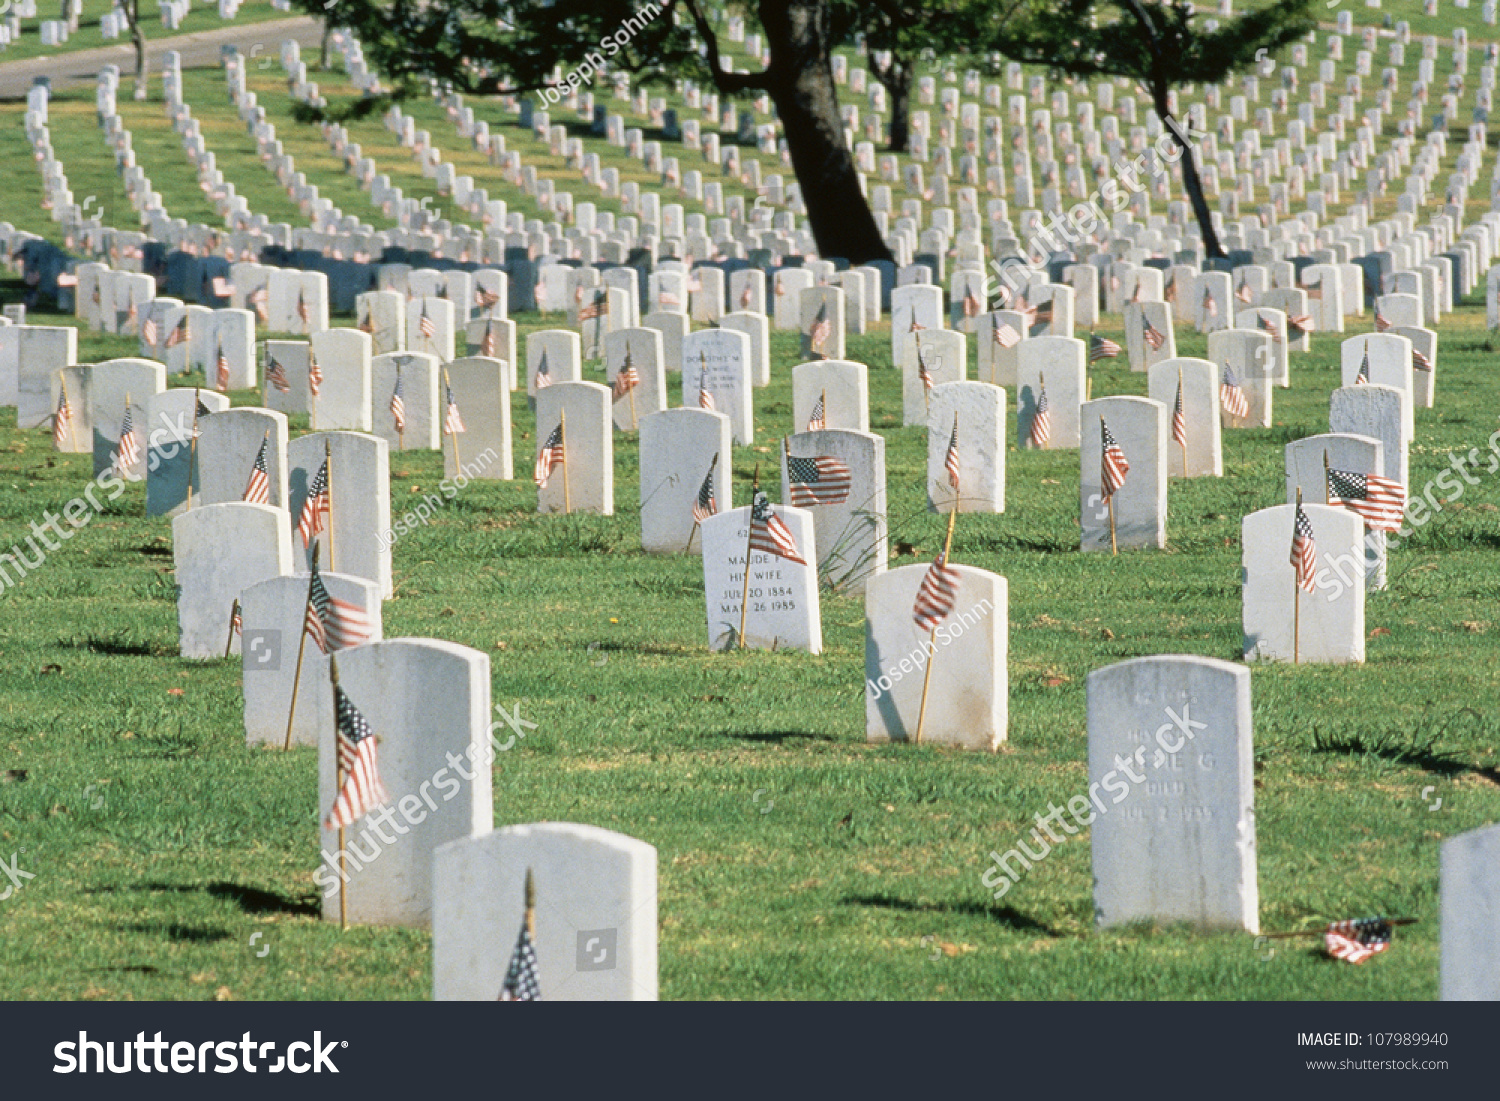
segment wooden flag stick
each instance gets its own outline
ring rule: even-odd
[[[70,417],[69,415],[69,425],[75,451],[79,449],[79,445],[77,429],[77,417],[72,414],[71,405],[69,402]],[[65,402],[67,401],[67,392],[65,384],[59,375],[59,380],[62,394]]]
[[[525,924],[529,936],[535,938],[535,915],[536,895],[533,871],[528,866],[525,882]]]
[[[1325,497],[1325,504],[1331,504],[1329,485],[1329,472],[1330,466],[1328,453],[1325,447],[1323,454],[1324,481]]]
[[[826,398],[826,387],[820,391],[820,402],[823,412],[822,421],[826,429],[828,417]]]
[[[756,500],[759,494],[759,464],[757,463],[753,473],[751,504],[751,511],[747,524],[747,541],[743,572],[743,588],[740,626],[737,642],[738,648],[743,649],[748,605],[748,597],[750,570],[751,544],[753,539],[753,516]]]
[[[634,393],[636,387],[633,384],[628,391],[628,397],[630,406],[632,431],[638,431],[638,418]]]
[[[227,639],[224,657],[228,658],[231,654],[233,638],[235,632],[234,625],[236,617],[240,609],[240,603],[237,597],[233,602],[232,606]]]
[[[446,430],[448,422],[448,396],[451,391],[451,387],[447,369],[445,366],[442,370],[442,379],[444,388],[443,401],[444,408],[443,417],[443,423]],[[452,440],[456,472],[461,473],[462,469],[457,432],[448,432]]]
[[[290,751],[294,719],[300,686],[300,677],[302,669],[308,632],[305,627],[305,615],[312,602],[312,575],[310,573],[307,598],[304,608],[304,624],[300,634],[298,652],[294,675],[294,681],[283,750]],[[314,541],[312,567],[317,567],[319,544]]]
[[[330,572],[336,572],[334,548],[333,519],[332,515],[333,483],[331,461],[331,442],[325,435],[325,454],[326,480],[328,503],[327,534],[327,544],[329,548],[329,559],[328,568]]]
[[[1322,936],[1329,930],[1325,927],[1318,929],[1262,934],[1260,935],[1270,939],[1294,938],[1308,936]],[[1418,919],[1412,918],[1394,918],[1390,919],[1381,919],[1388,925],[1393,927],[1417,924]]]
[[[1297,568],[1294,564],[1293,570],[1294,574],[1294,665],[1299,663],[1300,657],[1300,589],[1297,576]],[[1296,496],[1296,505],[1299,510],[1302,503],[1302,491],[1299,485]]]
[[[571,510],[570,475],[571,461],[568,452],[568,441],[566,427],[565,409],[561,409],[560,414],[560,422],[563,452],[564,480],[565,514],[569,514]]]
[[[1092,395],[1093,379],[1091,376],[1086,379],[1086,400],[1092,400]]]
[[[187,486],[187,508],[191,509],[193,505],[193,483],[196,477],[198,429],[199,417],[198,410],[200,406],[200,390],[197,386],[193,388],[194,404]]]
[[[339,880],[340,884],[339,901],[341,931],[347,932],[348,926],[348,891],[346,866],[345,827],[340,826],[337,832],[337,847],[339,866]],[[338,750],[338,742],[340,735],[338,731],[337,692],[339,677],[336,658],[330,653],[330,672],[331,682],[334,688],[335,730],[335,766],[336,770],[335,799],[342,790],[344,778],[343,770]]]
[[[914,744],[921,744],[925,723],[925,716],[929,692],[932,669],[935,659],[935,639],[937,623],[930,632],[927,650],[927,660],[919,712],[917,728]],[[950,511],[943,553],[943,561],[946,568],[958,510],[955,501],[955,508]]]

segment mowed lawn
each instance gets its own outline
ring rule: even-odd
[[[1048,806],[1087,790],[1084,678],[1091,669],[1138,655],[1181,652],[1235,659],[1240,643],[1239,516],[1283,500],[1283,444],[1326,428],[1327,393],[1336,380],[1336,337],[1321,335],[1293,367],[1294,389],[1277,392],[1274,429],[1226,432],[1225,478],[1172,484],[1167,551],[1084,556],[1077,551],[1077,453],[1009,453],[1006,513],[959,518],[954,559],[1003,573],[1011,582],[1010,741],[995,755],[864,742],[862,604],[854,597],[824,593],[824,653],[709,653],[699,560],[640,553],[635,440],[616,437],[616,516],[537,517],[528,473],[536,442],[524,399],[515,413],[517,482],[473,484],[395,549],[396,597],[385,605],[386,635],[447,638],[490,654],[495,700],[539,725],[495,766],[495,824],[571,820],[627,832],[659,848],[662,994],[670,998],[1426,998],[1436,996],[1438,842],[1496,817],[1497,524],[1495,479],[1470,487],[1393,558],[1391,588],[1367,601],[1368,663],[1362,667],[1256,666],[1253,678],[1261,926],[1278,931],[1371,912],[1419,917],[1384,957],[1358,969],[1320,959],[1313,940],[1283,943],[1270,961],[1248,935],[1201,935],[1170,928],[1094,933],[1087,834],[1068,840],[995,905],[980,883],[992,849],[1006,850]],[[9,998],[423,998],[429,991],[429,935],[415,930],[328,927],[316,918],[317,802],[314,753],[244,747],[238,660],[192,663],[177,658],[170,523],[143,517],[143,489],[136,485],[0,599],[0,854],[36,876],[0,905],[0,993]],[[1477,307],[1443,321],[1436,411],[1420,411],[1411,468],[1418,487],[1495,428],[1494,356]],[[943,523],[924,509],[924,430],[899,427],[899,390],[885,330],[850,339],[850,355],[871,364],[872,426],[887,438],[892,538],[932,555]],[[46,431],[0,430],[0,514],[5,548],[81,491],[91,474],[86,457],[54,455]],[[736,503],[790,424],[791,337],[776,335],[772,387],[756,392],[757,444],[735,452]],[[435,452],[392,455],[393,512],[441,480]],[[1115,362],[1093,370],[1095,394],[1144,393],[1144,379]],[[81,334],[82,360],[122,353],[121,340]],[[1187,334],[1183,352],[1203,354],[1203,338]],[[528,315],[526,332],[558,321]]]

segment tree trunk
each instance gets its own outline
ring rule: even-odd
[[[893,58],[885,76],[879,78],[890,96],[891,119],[888,152],[902,154],[907,152],[909,136],[910,96],[912,80],[911,67],[898,58]]]
[[[1206,259],[1218,259],[1226,256],[1213,225],[1210,209],[1203,191],[1202,182],[1197,170],[1193,146],[1177,122],[1170,114],[1167,108],[1167,95],[1165,87],[1154,91],[1153,99],[1156,112],[1182,152],[1179,162],[1184,186],[1200,229]]]
[[[820,255],[826,258],[842,258],[854,265],[892,258],[862,192],[851,152],[845,144],[831,64],[831,44],[828,39],[827,10],[823,0],[761,0],[760,17],[772,50],[766,87],[776,107]]]
[[[139,23],[139,12],[131,23],[132,40],[136,53],[135,85],[134,100],[143,101],[148,98],[148,81],[146,71],[146,41]]]
[[[332,24],[325,19],[322,33],[320,51],[320,70],[327,72],[330,68]]]

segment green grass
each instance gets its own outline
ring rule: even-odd
[[[1391,559],[1391,588],[1367,599],[1367,663],[1361,667],[1253,666],[1260,922],[1269,931],[1379,912],[1417,916],[1389,953],[1359,969],[1321,960],[1313,940],[1284,942],[1267,962],[1249,936],[1201,935],[1176,927],[1094,932],[1087,833],[1062,845],[996,904],[980,882],[992,850],[1008,848],[1047,806],[1087,790],[1084,677],[1109,662],[1168,651],[1238,658],[1240,516],[1283,501],[1282,446],[1325,428],[1340,338],[1320,334],[1292,366],[1294,389],[1276,392],[1274,427],[1225,433],[1225,477],[1172,483],[1166,552],[1077,553],[1077,454],[1009,451],[1006,513],[961,517],[954,557],[1010,579],[1010,739],[998,755],[864,743],[862,605],[848,596],[823,595],[824,654],[707,652],[700,563],[640,554],[635,440],[616,437],[616,516],[537,517],[529,481],[535,421],[515,402],[517,482],[473,485],[395,549],[396,598],[385,605],[385,634],[449,638],[491,655],[494,699],[539,725],[494,771],[496,826],[546,819],[590,822],[642,838],[659,848],[662,995],[668,998],[1063,998],[1430,999],[1437,995],[1439,842],[1496,819],[1500,806],[1500,721],[1491,708],[1500,661],[1498,484],[1472,486]],[[37,877],[0,906],[0,998],[422,998],[429,994],[430,937],[412,930],[328,928],[316,918],[317,800],[314,754],[243,746],[238,663],[178,660],[168,522],[145,519],[138,486],[75,536],[19,587],[0,593],[0,853]],[[1416,489],[1495,430],[1494,343],[1474,297],[1440,324],[1438,409],[1418,411],[1410,475]],[[924,511],[925,433],[903,426],[886,325],[848,341],[849,355],[871,365],[871,427],[885,435],[892,538],[931,556],[943,525]],[[90,476],[86,458],[52,453],[46,432],[0,429],[0,548],[80,492]],[[266,213],[285,199],[255,157],[213,71],[185,73],[189,101],[230,180]],[[127,207],[86,95],[55,99],[53,137],[76,192]],[[145,167],[175,216],[202,217],[202,197],[157,105],[123,102]],[[312,130],[292,128],[284,83],[255,69],[249,75],[299,166],[347,211],[380,222]],[[736,498],[791,424],[789,368],[798,360],[794,336],[773,334],[773,386],[756,392],[757,441],[734,452]],[[0,216],[56,239],[12,106],[0,106],[0,148],[16,166]],[[350,131],[412,197],[431,192],[394,139],[370,119]],[[393,512],[441,479],[436,453],[392,456]],[[1094,394],[1145,394],[1145,379],[1112,362],[1093,369]],[[80,332],[81,362],[133,351],[133,341]],[[461,144],[435,107],[411,108],[457,164]],[[540,213],[485,166],[475,177],[514,209]],[[1204,355],[1205,338],[1179,330],[1180,354]],[[591,141],[607,165],[628,166],[622,151]],[[1418,34],[1439,24],[1400,4]],[[521,337],[558,319],[523,315]],[[1468,11],[1472,40],[1488,35]]]
[[[21,21],[21,38],[0,52],[0,63],[41,58],[54,58],[64,62],[70,54],[92,49],[125,47],[120,64],[123,76],[133,79],[134,55],[128,30],[112,41],[103,38],[100,27],[100,18],[113,7],[112,0],[84,0],[79,30],[59,47],[44,47],[40,37],[40,21],[58,18],[62,6],[55,0],[39,0],[37,19]],[[276,11],[267,0],[245,0],[234,20],[220,20],[215,3],[193,7],[175,32],[164,27],[154,4],[143,4],[141,9],[142,31],[148,42],[245,25],[293,18],[301,13]]]
[[[1391,590],[1368,597],[1368,663],[1361,667],[1254,666],[1256,799],[1262,927],[1276,931],[1373,911],[1419,916],[1385,958],[1358,970],[1321,961],[1310,942],[1293,942],[1262,963],[1249,936],[1207,936],[1172,928],[1093,933],[1087,835],[1069,841],[995,904],[980,883],[992,849],[1007,849],[1039,810],[1086,790],[1084,681],[1089,670],[1133,656],[1176,651],[1235,659],[1240,642],[1238,517],[1282,500],[1281,445],[1325,428],[1327,391],[1336,381],[1336,337],[1320,336],[1294,366],[1295,389],[1277,392],[1274,428],[1226,433],[1225,477],[1172,485],[1167,551],[1104,556],[1076,552],[1076,453],[1010,452],[1007,513],[963,516],[953,554],[1010,579],[1010,739],[998,755],[864,743],[862,606],[853,597],[824,594],[824,654],[707,652],[699,561],[639,553],[635,441],[616,440],[616,516],[537,517],[530,483],[475,484],[395,548],[396,597],[385,605],[386,635],[445,637],[491,655],[494,698],[539,725],[494,771],[496,825],[547,819],[589,822],[638,836],[659,848],[663,995],[670,998],[1432,998],[1437,991],[1437,842],[1495,818],[1498,722],[1488,707],[1500,661],[1500,625],[1494,623],[1497,484],[1476,485],[1393,558]],[[38,877],[1,905],[0,995],[11,998],[422,998],[428,991],[428,936],[408,930],[357,929],[345,937],[316,919],[317,799],[313,751],[247,750],[240,725],[238,663],[178,660],[168,523],[143,519],[136,487],[4,597],[0,628],[0,763],[26,777],[0,786],[0,843]],[[1443,323],[1438,411],[1419,411],[1414,486],[1490,435],[1492,347],[1474,305]],[[893,536],[931,555],[943,525],[922,509],[923,430],[897,427],[900,399],[884,330],[850,340],[851,355],[871,364],[871,425],[886,437]],[[81,491],[88,461],[52,453],[44,432],[0,431],[0,546]],[[774,385],[757,393],[757,443],[734,453],[737,496],[790,422],[791,337],[776,335]],[[436,453],[392,456],[393,509],[441,478]],[[1093,371],[1095,394],[1144,393],[1144,378],[1112,364]],[[516,469],[528,470],[535,424],[518,404]],[[81,359],[117,350],[81,333]],[[1203,354],[1203,338],[1181,333],[1184,354]],[[523,317],[523,333],[552,322]]]

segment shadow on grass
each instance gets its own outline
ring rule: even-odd
[[[1313,747],[1315,752],[1357,757],[1372,757],[1399,765],[1415,767],[1446,778],[1469,773],[1500,787],[1500,768],[1469,763],[1456,752],[1442,748],[1437,741],[1462,719],[1475,719],[1482,730],[1487,722],[1479,712],[1467,707],[1461,709],[1439,725],[1432,719],[1424,716],[1416,731],[1408,737],[1405,731],[1393,728],[1379,731],[1350,733],[1326,732],[1316,726],[1313,731]]]
[[[1062,937],[1062,933],[1008,906],[991,906],[970,901],[958,902],[914,902],[889,895],[850,895],[841,900],[844,904],[902,911],[910,913],[940,913],[989,918],[1006,927],[1021,932],[1041,933],[1050,937]]]
[[[722,736],[738,740],[763,744],[781,744],[798,741],[810,741],[833,742],[838,740],[833,735],[805,730],[783,730],[779,731],[723,731]]]
[[[189,926],[176,923],[138,923],[119,927],[124,931],[133,932],[156,936],[164,936],[175,943],[198,943],[202,944],[215,943],[230,939],[231,934],[225,929]]]
[[[133,886],[92,888],[84,893],[113,893],[138,890],[156,893],[205,894],[214,899],[232,901],[246,914],[280,913],[316,917],[321,915],[321,907],[309,897],[293,898],[240,884],[217,882],[208,885],[149,882]]]
[[[154,643],[132,642],[90,636],[84,639],[75,639],[64,641],[60,645],[72,649],[86,650],[92,653],[113,656],[178,657],[177,647]]]

